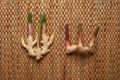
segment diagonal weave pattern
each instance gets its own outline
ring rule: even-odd
[[[1,0],[0,3],[0,80],[120,80],[120,52],[119,41],[120,41],[118,37],[120,37],[120,0],[89,0],[91,1],[85,0],[43,0],[44,2],[41,0]],[[55,37],[54,43],[51,47],[51,52],[44,57],[40,62],[37,62],[33,59],[28,56],[26,50],[22,48],[21,43],[21,37],[27,38],[27,33],[28,35],[27,28],[28,30],[27,21],[27,14],[29,11],[32,12],[33,16],[33,26],[35,36],[38,26],[39,14],[43,12],[47,15],[47,26],[48,32],[47,32],[50,36],[54,31]],[[70,24],[69,25],[70,31],[70,40],[72,44],[76,44],[78,43],[77,26],[80,21],[83,25],[83,34],[84,40],[83,38],[84,45],[87,45],[91,39],[90,36],[96,27],[100,27],[95,46],[95,54],[91,56],[68,55],[66,55],[65,42],[64,28],[66,23]]]

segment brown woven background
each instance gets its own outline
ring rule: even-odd
[[[119,41],[120,41],[118,37],[120,37],[120,0],[64,0],[44,0],[44,2],[41,2],[41,0],[1,0],[0,3],[0,80],[120,80],[120,49],[119,45],[120,45]],[[39,14],[44,11],[47,16],[47,22],[48,34],[50,34],[50,36],[53,31],[55,35],[55,38],[54,43],[51,47],[51,52],[44,57],[40,62],[35,62],[37,61],[33,59],[29,57],[28,58],[27,52],[21,45],[21,37],[27,38],[27,33],[28,35],[27,28],[28,30],[27,21],[27,14],[30,10],[31,11],[33,15],[33,22],[34,34],[36,33],[38,26]],[[71,43],[76,44],[77,44],[78,40],[77,39],[78,35],[77,34],[77,26],[79,22],[83,23],[83,27],[84,45],[88,44],[90,40],[90,35],[98,25],[100,28],[95,46],[95,51],[96,53],[94,55],[90,56],[83,57],[78,55],[66,55],[65,47],[65,43],[64,39],[65,39],[64,31],[65,31],[64,27],[67,22],[69,24],[70,32],[70,37]]]

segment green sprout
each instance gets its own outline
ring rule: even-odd
[[[28,18],[28,23],[32,23],[32,13],[28,13],[28,17],[27,20]]]
[[[80,35],[82,32],[82,23],[79,23],[78,26],[78,34]]]
[[[38,38],[40,38],[41,32],[41,30],[44,24],[46,24],[46,15],[42,15],[41,13],[40,17],[39,22],[38,34]]]

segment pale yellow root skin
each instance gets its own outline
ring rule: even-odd
[[[28,55],[32,56],[36,56],[35,52],[34,51],[33,47],[37,42],[37,36],[36,38],[33,42],[33,36],[31,35],[29,35],[27,41],[26,40],[27,44],[25,42],[23,38],[21,38],[22,44],[23,47],[28,51]]]
[[[49,35],[48,37],[46,33],[42,33],[42,39],[41,43],[43,44],[40,49],[40,47],[34,47],[34,46],[37,42],[37,36],[36,38],[33,42],[33,36],[31,35],[29,35],[27,41],[26,40],[27,44],[25,42],[23,38],[21,38],[22,44],[23,47],[28,51],[28,55],[36,58],[36,60],[40,60],[43,56],[44,55],[48,53],[49,52],[50,52],[49,46],[50,48],[50,46],[53,42],[54,38],[54,34],[51,35],[49,39]],[[47,29],[43,29],[43,31],[45,30]]]
[[[89,48],[88,46],[84,46],[81,44],[75,45],[67,46],[67,53],[69,54],[75,52],[83,54],[86,53],[91,53],[93,50],[94,43],[94,39],[92,40],[91,41],[89,45]]]
[[[50,38],[44,33],[43,35],[42,33],[42,39],[41,43],[43,44],[41,48],[37,47],[36,49],[35,47],[36,56],[36,60],[40,60],[43,56],[49,52],[50,52],[49,46],[50,48],[50,46],[53,42],[54,38],[54,34],[52,34]]]
[[[72,53],[76,51],[78,47],[78,45],[70,45],[72,46],[67,46],[67,53]]]
[[[23,38],[21,38],[22,44],[23,47],[28,51],[28,55],[34,57],[36,57],[36,60],[40,60],[43,56],[43,55],[47,54],[50,50],[49,49],[50,46],[53,42],[54,38],[54,34],[52,34],[50,38],[45,34],[42,34],[42,41],[40,42],[44,45],[40,48],[38,46],[37,48],[33,47],[37,42],[37,37],[33,42],[33,39],[31,35],[29,35],[27,40],[27,44],[26,45]]]

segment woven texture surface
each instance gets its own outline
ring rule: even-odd
[[[28,0],[14,0],[8,1],[10,0],[6,0],[4,1],[0,1],[0,80],[120,80],[120,46],[119,48],[120,42],[119,44],[120,38],[119,40],[120,34],[120,0],[90,0],[92,1],[84,0],[42,0]],[[38,28],[39,13],[44,12],[47,16],[47,26],[48,32],[47,32],[50,36],[54,31],[55,37],[54,43],[51,47],[51,52],[48,54],[39,62],[31,58],[27,55],[27,51],[21,46],[21,37],[27,38],[28,31],[27,20],[27,14],[29,11],[32,12],[33,16],[33,22],[34,36]],[[90,40],[90,35],[94,30],[95,28],[99,26],[100,28],[95,45],[95,54],[91,56],[81,57],[83,56],[75,55],[66,55],[65,40],[65,30],[64,28],[66,23],[70,24],[69,25],[70,31],[70,40],[72,44],[76,44],[78,43],[77,26],[80,21],[83,25],[83,34],[84,40],[83,38],[84,46],[88,44]]]

